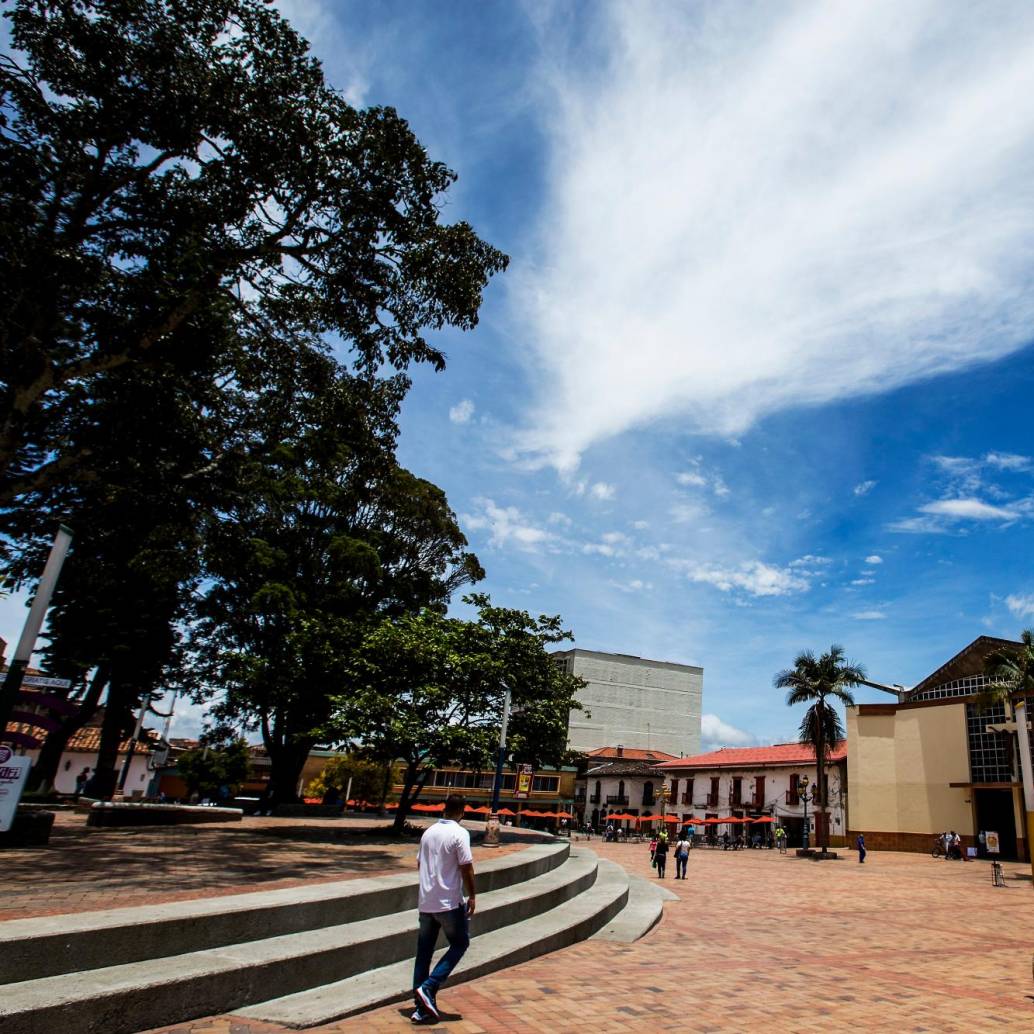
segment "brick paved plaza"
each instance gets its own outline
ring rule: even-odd
[[[0,920],[139,905],[294,886],[305,883],[381,875],[414,865],[416,840],[401,843],[389,837],[357,834],[387,822],[374,818],[299,819],[247,818],[238,823],[126,829],[87,829],[83,813],[59,812],[48,849],[9,849],[4,852],[3,896],[0,900]],[[516,843],[501,847],[503,851],[518,850],[524,844]]]
[[[1005,864],[1006,888],[993,888],[987,862],[947,862],[921,855],[871,852],[863,867],[854,858],[819,864],[769,852],[697,850],[691,856],[687,882],[664,881],[681,899],[666,904],[663,922],[637,944],[625,945],[591,941],[472,982],[445,987],[439,999],[447,1020],[432,1029],[460,1034],[670,1031],[813,1031],[853,1029],[910,1032],[1034,1031],[1034,899],[1027,866]],[[408,1020],[409,1009],[396,1006],[314,1029],[319,1034],[375,1034],[414,1029]],[[220,1016],[160,1029],[162,1034],[273,1034],[287,1028]],[[643,845],[603,845],[594,840],[593,848],[646,878],[650,875],[647,850]]]

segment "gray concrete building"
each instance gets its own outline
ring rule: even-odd
[[[646,659],[635,656],[578,649],[556,652],[553,657],[569,671],[589,683],[577,696],[587,711],[570,713],[569,744],[571,749],[587,752],[599,747],[622,745],[629,748],[664,751],[675,756],[696,754],[700,751],[703,668],[695,666]]]

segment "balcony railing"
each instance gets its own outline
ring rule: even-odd
[[[655,805],[656,801],[655,797],[651,795],[645,795],[644,793],[642,804],[643,802],[643,806],[651,806]]]
[[[705,808],[718,808],[718,793],[707,794],[707,800],[704,804]]]
[[[607,795],[606,802],[609,805],[629,805],[629,798],[625,795]]]
[[[589,797],[589,802],[593,804],[598,804],[600,801],[600,794],[594,794]]]
[[[798,793],[794,791],[787,790],[785,793],[785,803],[788,805],[798,805],[800,801]]]

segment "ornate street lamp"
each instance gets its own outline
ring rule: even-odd
[[[818,791],[817,785],[812,787],[810,797],[808,792],[809,780],[807,774],[803,774],[798,783],[798,796],[803,808],[803,839],[802,846],[805,851],[809,846],[810,831],[808,810],[807,806],[809,799],[813,802],[817,799]]]

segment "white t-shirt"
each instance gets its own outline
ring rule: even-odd
[[[463,904],[463,886],[460,866],[472,863],[469,832],[451,819],[442,818],[423,833],[419,848],[419,891],[418,908],[420,912],[437,913],[453,910]]]

